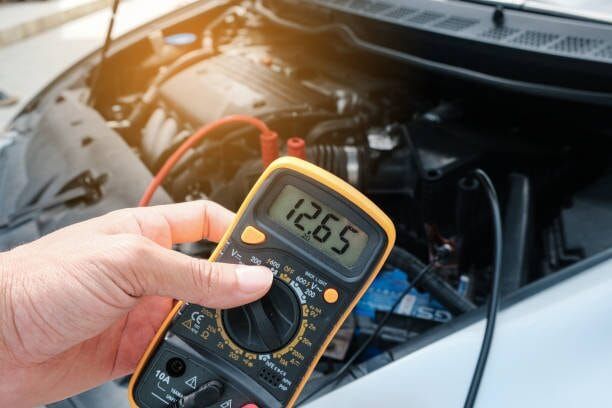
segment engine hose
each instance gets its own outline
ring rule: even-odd
[[[330,120],[321,122],[314,126],[305,137],[306,141],[310,144],[314,144],[321,143],[323,138],[334,132],[340,132],[344,131],[355,132],[355,130],[361,127],[366,120],[360,116],[353,116],[351,117],[346,117],[334,118]]]
[[[473,303],[459,294],[456,290],[434,273],[430,272],[423,276],[420,282],[420,286],[432,295],[431,296],[455,315],[461,314],[477,308]],[[420,260],[410,253],[396,245],[393,249],[387,262],[392,265],[406,272],[410,279],[414,279],[425,266]]]
[[[322,168],[334,174],[358,188],[363,188],[363,180],[365,160],[363,159],[364,151],[362,147],[351,146],[321,145],[307,147],[307,156],[308,160]]]

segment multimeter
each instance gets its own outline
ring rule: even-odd
[[[339,178],[303,160],[285,157],[271,163],[256,183],[239,209],[236,219],[211,256],[210,261],[266,266],[273,271],[274,279],[270,292],[259,301],[230,310],[216,310],[179,301],[166,319],[139,363],[130,383],[129,396],[132,407],[149,408],[177,407],[189,399],[197,402],[191,406],[228,408],[289,407],[294,405],[302,389],[328,344],[383,265],[395,241],[395,229],[390,219],[364,195]]]

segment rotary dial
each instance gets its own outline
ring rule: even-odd
[[[300,325],[301,314],[299,302],[290,287],[278,279],[274,279],[273,285],[268,294],[258,301],[244,306],[223,311],[223,325],[228,335],[234,343],[245,350],[256,353],[268,353],[281,349],[291,341]]]

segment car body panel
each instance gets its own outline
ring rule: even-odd
[[[476,407],[568,407],[597,407],[612,406],[612,392],[609,387],[612,376],[612,274],[612,252],[605,252],[597,265],[586,265],[586,270],[500,311],[491,351],[478,398]],[[348,407],[358,399],[360,406],[412,406],[421,408],[462,407],[477,358],[486,321],[482,320],[412,353],[309,404],[308,408]],[[579,264],[565,272],[570,274],[579,270]]]

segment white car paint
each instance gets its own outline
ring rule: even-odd
[[[608,259],[599,264],[503,310],[499,315],[493,343],[477,402],[476,407],[516,408],[535,407],[573,408],[578,407],[612,407],[612,260]],[[484,320],[473,324],[306,405],[308,408],[375,407],[408,407],[429,408],[462,407],[477,358],[484,328]]]

